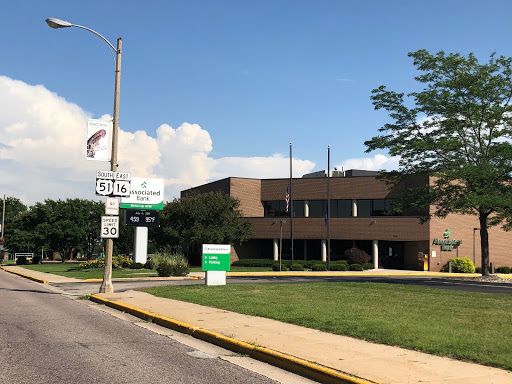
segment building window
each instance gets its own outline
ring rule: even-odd
[[[294,199],[293,204],[294,217],[305,217],[305,207],[304,200],[295,200]]]
[[[278,201],[263,201],[264,213],[264,217],[279,217],[290,216],[290,212],[286,212],[286,203],[283,199]],[[295,206],[294,209],[295,211]]]
[[[401,215],[397,213],[391,214],[391,207],[392,201],[385,199],[372,199],[374,200],[367,199],[362,200],[357,200],[357,217],[384,216],[396,216]]]
[[[325,200],[309,200],[309,217],[323,217],[325,216],[327,201]]]
[[[330,216],[339,218],[350,217],[352,216],[352,200],[331,200],[331,205]]]
[[[389,200],[384,200],[380,199],[382,200],[372,200],[372,210],[371,215],[374,216],[382,216],[389,215],[389,213],[391,206],[391,201]]]
[[[357,216],[360,217],[370,217],[372,212],[372,200],[357,200]]]

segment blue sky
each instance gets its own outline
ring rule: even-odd
[[[424,1],[237,0],[145,1],[8,1],[2,0],[0,80],[0,100],[4,106],[0,116],[0,193],[21,197],[28,205],[47,198],[94,197],[94,169],[108,169],[108,163],[90,165],[81,151],[87,118],[106,118],[112,114],[114,60],[105,44],[87,31],[76,28],[53,30],[43,20],[53,17],[95,29],[115,45],[117,37],[123,38],[120,114],[120,169],[141,177],[149,176],[166,178],[166,197],[172,199],[182,189],[227,176],[256,177],[287,177],[289,142],[293,142],[294,175],[326,168],[327,144],[331,144],[331,164],[338,167],[372,169],[395,166],[396,160],[365,153],[364,141],[370,139],[387,120],[385,112],[374,110],[370,100],[371,90],[383,84],[396,91],[409,92],[417,89],[412,62],[406,53],[417,50],[474,53],[484,62],[493,51],[506,56],[512,56],[511,2],[462,0]],[[55,141],[54,121],[69,133]],[[30,187],[31,182],[41,186],[37,191]]]

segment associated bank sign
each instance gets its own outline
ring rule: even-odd
[[[129,197],[123,197],[121,203],[121,208],[135,209],[148,210],[146,209],[163,210],[164,192],[164,179],[143,178],[131,177],[131,189]]]

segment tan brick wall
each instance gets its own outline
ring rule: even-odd
[[[458,258],[466,257],[473,261],[473,248],[475,250],[475,266],[481,266],[480,235],[480,230],[475,231],[475,247],[473,247],[473,228],[479,228],[478,216],[451,214],[444,219],[435,217],[431,218],[430,229],[430,254],[435,250],[437,255],[437,260],[431,258],[431,264],[442,266],[452,258],[460,257]],[[506,232],[499,227],[493,227],[489,229],[489,246],[490,260],[495,267],[504,266],[512,266],[512,232]],[[443,235],[446,229],[450,229],[452,240],[462,240],[462,244],[452,251],[440,251],[441,246],[433,244],[434,239],[443,239]]]
[[[243,217],[263,217],[264,213],[261,197],[261,179],[230,178],[230,186],[231,196],[238,199],[240,202],[240,207]]]
[[[189,189],[187,190],[181,191],[181,198],[191,193],[199,193],[201,194],[211,192],[215,192],[219,191],[225,194],[230,195],[230,178],[226,178],[220,180]]]
[[[330,178],[330,199],[382,199],[390,196],[389,188],[384,182],[373,177],[356,177],[352,178]],[[294,200],[316,200],[327,199],[327,178],[303,178],[299,179],[293,179],[292,188],[292,196]],[[277,200],[284,200],[287,187],[289,184],[289,179],[267,179],[261,181],[262,188],[261,197],[262,201]]]
[[[370,218],[367,217],[363,218],[331,218],[330,223],[330,235],[331,239],[347,240],[377,240],[400,241],[416,241],[428,239],[428,224],[421,225],[417,218],[407,217],[384,217]],[[283,219],[287,221],[283,225],[283,239],[290,239],[290,218],[250,218],[253,234],[253,238],[260,238],[273,239],[279,237],[279,220]],[[327,231],[324,218],[294,218],[293,224],[294,234],[294,239],[327,239]],[[277,225],[272,225],[273,220],[277,221]],[[370,223],[375,220],[375,224]]]

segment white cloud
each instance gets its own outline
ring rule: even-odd
[[[373,170],[377,171],[385,169],[386,170],[391,170],[398,169],[399,157],[388,157],[384,155],[380,154],[376,154],[373,158],[359,158],[349,159],[344,161],[335,167],[339,170],[343,169],[346,170],[352,169]]]
[[[250,158],[232,157],[221,158],[215,161],[215,168],[213,174],[214,178],[217,179],[232,176],[236,177],[259,178],[271,178],[288,177],[290,164],[289,158],[282,157],[284,156],[277,154],[270,157],[254,157]],[[293,177],[300,177],[304,174],[312,171],[315,165],[313,162],[306,160],[292,159]]]
[[[29,205],[45,199],[76,198],[92,199],[96,197],[94,191],[95,171],[109,169],[109,162],[86,161],[87,120],[94,117],[75,104],[71,103],[40,85],[35,86],[0,75],[0,103],[2,110],[0,117],[0,191],[9,196],[16,196]],[[165,199],[172,200],[182,190],[224,177],[235,176],[254,178],[287,177],[289,170],[289,159],[279,155],[247,158],[229,157],[215,159],[210,156],[213,146],[209,133],[196,124],[184,123],[175,129],[165,123],[156,130],[156,137],[152,137],[142,130],[132,133],[120,129],[118,161],[120,171],[129,172],[134,176],[164,178],[166,186]],[[293,159],[294,176],[299,177],[313,169],[315,164],[307,160]],[[101,120],[110,120],[111,116],[103,115]]]

